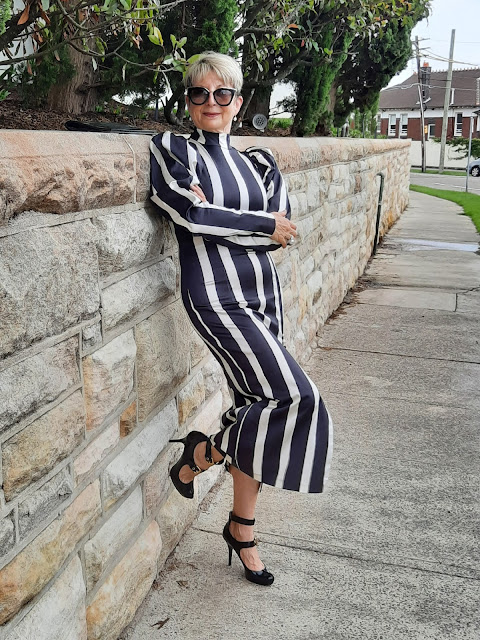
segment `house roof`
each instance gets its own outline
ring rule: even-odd
[[[480,79],[480,68],[463,69],[453,70],[452,81],[452,90],[451,107],[471,107],[480,105],[480,96],[477,87],[477,79]],[[400,84],[381,91],[379,105],[379,110],[402,109],[419,109],[419,104],[417,72]],[[429,87],[430,87],[430,100],[424,104],[429,108],[443,108],[444,102],[447,71],[431,71]]]

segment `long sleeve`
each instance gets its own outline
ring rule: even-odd
[[[274,156],[270,149],[258,147],[251,147],[246,150],[247,154],[256,167],[262,178],[267,193],[268,205],[267,212],[283,211],[287,211],[286,218],[291,219],[291,210],[286,186],[282,175],[276,163]]]
[[[176,224],[195,234],[208,237],[229,238],[236,243],[234,236],[262,236],[261,242],[265,244],[267,238],[275,231],[275,218],[271,213],[264,211],[245,211],[215,205],[202,201],[190,189],[191,184],[199,184],[199,181],[191,167],[195,166],[195,153],[189,146],[186,138],[166,133],[154,137],[150,143],[151,157],[151,169],[152,201]],[[247,245],[247,242],[241,241],[237,243]]]

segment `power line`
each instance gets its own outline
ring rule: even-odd
[[[408,85],[397,85],[392,87],[388,87],[382,90],[382,92],[397,90],[404,90],[409,89],[413,87],[417,87],[419,85],[424,87],[440,89],[445,89],[445,85],[441,86],[433,85],[427,85],[423,83],[412,83]],[[476,89],[472,89],[459,87],[451,87],[451,88],[461,92],[466,91],[471,91],[476,92]]]
[[[444,62],[449,62],[449,58],[446,58],[440,54],[430,51],[432,50],[428,47],[421,50],[422,56],[426,58]],[[452,63],[466,65],[470,66],[475,67],[479,64],[477,62],[476,64],[467,62],[463,62],[456,60],[452,60]]]

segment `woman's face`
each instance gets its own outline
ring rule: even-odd
[[[186,101],[189,113],[195,126],[206,131],[216,133],[230,133],[233,118],[239,111],[243,101],[242,96],[235,96],[232,101],[228,106],[221,106],[215,102],[213,91],[219,88],[233,88],[222,80],[213,71],[194,81],[193,86],[207,89],[210,93],[205,103],[201,105],[196,105],[192,103],[187,96]]]

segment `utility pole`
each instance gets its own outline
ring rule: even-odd
[[[470,117],[469,139],[467,159],[466,180],[465,192],[468,193],[469,181],[469,167],[471,155],[472,137],[474,122],[474,115],[473,113]]]
[[[440,156],[439,165],[439,173],[443,173],[445,162],[445,154],[447,133],[448,117],[453,71],[452,72],[454,48],[455,36],[455,29],[452,29],[451,34],[451,39],[449,59],[449,64],[447,74],[444,103],[442,127]]]
[[[421,127],[421,142],[422,172],[425,173],[426,171],[425,143],[425,125],[424,110],[423,95],[421,83],[421,77],[420,56],[418,36],[415,36],[415,43],[416,50],[417,70],[418,82],[417,84],[418,88],[420,109]]]

